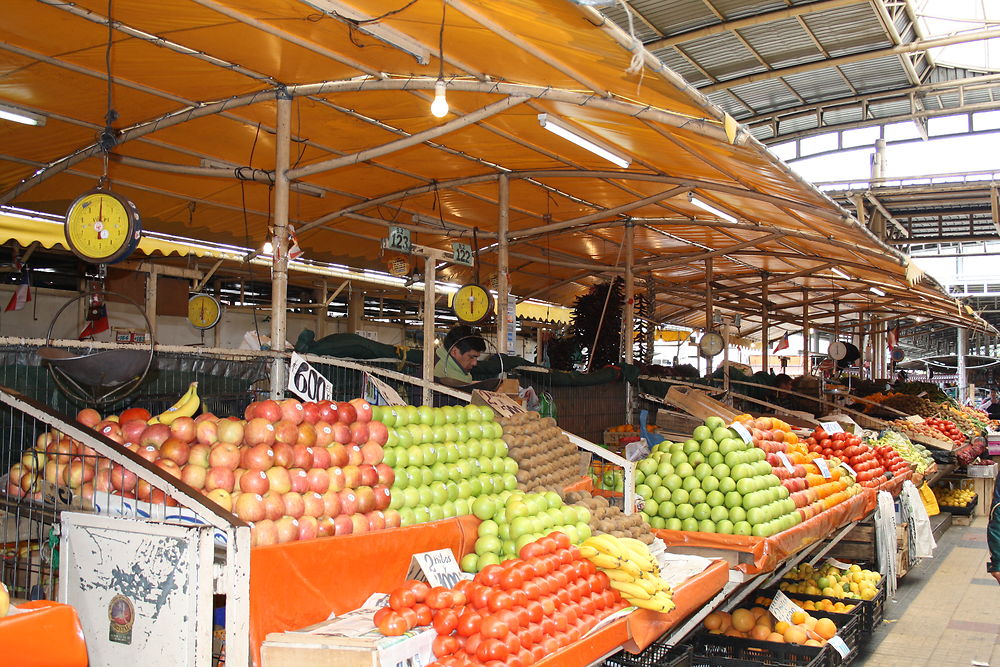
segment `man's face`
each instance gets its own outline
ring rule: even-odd
[[[451,350],[451,355],[459,366],[467,373],[471,371],[477,364],[480,353],[478,350],[472,349],[464,353],[453,347]]]

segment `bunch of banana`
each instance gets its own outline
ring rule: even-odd
[[[197,412],[201,404],[201,400],[197,393],[198,383],[196,380],[190,384],[185,394],[178,399],[174,404],[162,413],[149,419],[147,423],[152,424],[158,423],[168,425],[180,417],[191,417]]]
[[[643,542],[633,538],[620,538],[607,534],[590,536],[579,548],[581,554],[609,576],[611,586],[617,590],[626,601],[635,606],[664,613],[671,611],[675,606],[671,598],[672,592],[669,586],[659,575],[659,569],[648,548]]]

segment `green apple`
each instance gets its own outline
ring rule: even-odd
[[[707,457],[711,454],[719,451],[719,443],[714,439],[710,438],[701,442],[700,453]]]
[[[656,474],[660,476],[662,479],[674,474],[675,470],[673,465],[667,460],[662,460],[658,465],[656,469]]]
[[[739,521],[734,523],[733,530],[733,534],[738,535],[748,536],[752,534],[752,526],[748,522],[744,521]]]
[[[660,487],[662,483],[662,478],[658,474],[654,473],[647,476],[644,480],[644,484],[648,486],[653,489]]]
[[[404,489],[402,494],[404,506],[410,508],[417,507],[421,502],[420,494],[417,488],[413,487],[409,487]]]
[[[403,507],[399,509],[400,518],[400,522],[401,526],[407,526],[415,524],[415,519],[414,514],[412,509],[408,507]]]
[[[669,500],[664,500],[663,502],[659,502],[657,512],[658,516],[664,519],[668,519],[674,517],[676,513],[676,504]]]
[[[681,530],[688,532],[697,532],[699,529],[699,524],[697,520],[693,518],[682,519],[681,526]]]
[[[427,507],[419,507],[413,508],[413,512],[414,522],[418,524],[423,523],[430,521],[429,511]]]
[[[743,501],[743,496],[736,491],[731,491],[733,492],[726,493],[724,497],[724,503],[726,507],[730,509],[741,506]]]
[[[664,478],[663,481],[663,486],[664,486],[671,491],[681,488],[683,483],[683,478],[675,473]]]
[[[592,536],[592,532],[590,527],[588,523],[584,522],[579,522],[575,524],[577,531],[578,536],[580,543]]]
[[[419,468],[420,474],[421,485],[430,485],[434,481],[434,477],[430,466],[422,466]]]
[[[651,527],[655,529],[664,529],[666,526],[666,520],[659,516],[654,517],[649,517],[648,521]]]
[[[671,491],[667,487],[663,486],[659,486],[653,489],[652,497],[656,502],[661,504],[667,500],[671,497]]]
[[[716,522],[716,532],[722,534],[732,534],[734,529],[734,524],[731,520],[727,519],[723,519]]]
[[[650,475],[656,472],[657,466],[656,461],[651,458],[647,458],[637,462],[636,469],[646,475]]]
[[[718,478],[713,475],[707,475],[702,481],[701,486],[704,491],[709,492],[717,491],[720,483]]]
[[[475,516],[481,520],[484,521],[488,519],[492,519],[497,509],[496,504],[491,498],[485,497],[477,497],[472,504],[472,511]]]
[[[729,519],[735,523],[746,520],[746,511],[739,505],[732,507],[728,510],[729,515]]]
[[[693,505],[704,502],[706,501],[707,495],[703,489],[699,488],[694,488],[689,493],[689,497],[688,502]]]
[[[700,443],[702,441],[708,439],[712,437],[712,429],[704,425],[700,425],[694,429],[692,434],[692,438]]]
[[[482,456],[492,457],[491,458],[495,456],[495,442],[492,438],[488,439],[481,439]]]
[[[700,465],[705,464],[706,458],[699,450],[688,455],[688,462],[692,467],[696,467]]]
[[[700,480],[693,475],[685,478],[682,484],[682,488],[690,492],[696,489],[700,489]]]
[[[664,528],[668,530],[673,530],[678,531],[682,529],[682,523],[681,519],[675,517],[667,520],[665,522]]]
[[[472,573],[478,573],[478,554],[471,552],[462,557],[460,563],[460,567],[463,572]]]
[[[723,426],[721,426],[713,430],[712,436],[715,440],[720,442],[726,439],[733,439],[737,436],[729,429]]]
[[[725,494],[736,490],[737,481],[728,476],[724,477],[720,477],[719,488],[720,491]]]
[[[709,518],[711,514],[712,508],[706,503],[699,503],[694,505],[693,513],[693,517],[699,521]]]
[[[706,462],[714,467],[724,463],[724,455],[719,452],[714,452],[706,456]]]
[[[705,463],[700,463],[695,467],[694,472],[694,476],[700,481],[712,474],[713,467]]]
[[[711,507],[724,507],[725,503],[725,495],[717,490],[715,490],[708,493],[705,500]]]
[[[702,532],[711,533],[716,533],[716,526],[714,522],[709,519],[705,519],[698,522],[698,531]]]
[[[657,515],[658,507],[658,503],[651,499],[646,500],[646,501],[642,512],[648,516],[653,516]]]
[[[693,466],[689,463],[685,462],[675,467],[675,474],[683,478],[687,478],[692,476],[694,471]]]
[[[466,498],[461,498],[461,497],[454,501],[456,516],[462,516],[466,515],[471,514],[471,510],[469,500]]]
[[[680,451],[681,452],[675,452],[670,455],[669,463],[676,468],[676,467],[687,463],[687,456],[684,452]]]
[[[725,426],[726,423],[720,416],[714,415],[705,418],[704,424],[707,428],[713,431],[718,428]]]
[[[683,521],[692,517],[694,513],[694,508],[691,504],[685,503],[677,503],[675,510],[675,517]]]
[[[444,519],[446,515],[442,505],[433,504],[428,507],[428,513],[430,521],[438,521]]]
[[[509,453],[508,445],[505,441],[501,439],[497,439],[495,444],[496,456],[507,457]]]
[[[420,445],[414,444],[407,448],[406,452],[406,456],[409,466],[422,466],[424,463],[423,451]]]
[[[712,521],[718,523],[718,522],[728,518],[729,514],[727,509],[723,506],[712,506],[709,517]]]
[[[671,501],[678,505],[688,503],[690,495],[688,491],[682,488],[680,488],[673,491],[671,495]]]

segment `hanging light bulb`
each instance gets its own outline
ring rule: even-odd
[[[434,99],[431,105],[431,112],[434,117],[441,118],[445,116],[449,113],[449,107],[446,95],[446,85],[443,79],[439,78],[435,84],[434,90],[435,92]]]

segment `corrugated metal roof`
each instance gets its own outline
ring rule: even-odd
[[[755,72],[761,72],[767,69],[732,33],[724,33],[686,42],[678,47],[717,80],[724,80]]]
[[[869,3],[859,4],[806,15],[804,20],[831,57],[891,46],[891,40],[886,34],[884,27]]]
[[[731,88],[732,92],[752,108],[758,111],[764,109],[770,110],[774,109],[789,108],[799,103],[799,99],[781,80],[769,80]]]
[[[770,67],[779,68],[819,60],[824,57],[801,24],[794,19],[786,19],[740,29],[738,33],[762,56]]]
[[[679,34],[719,22],[717,18],[710,10],[707,5],[699,0],[630,0],[629,5],[650,22],[661,32],[667,36]]]
[[[782,78],[807,102],[816,102],[850,96],[854,93],[841,74],[834,68],[826,68],[805,73],[788,75]]]
[[[840,69],[860,94],[905,88],[909,83],[906,73],[898,56],[887,56],[862,62],[841,65]]]

